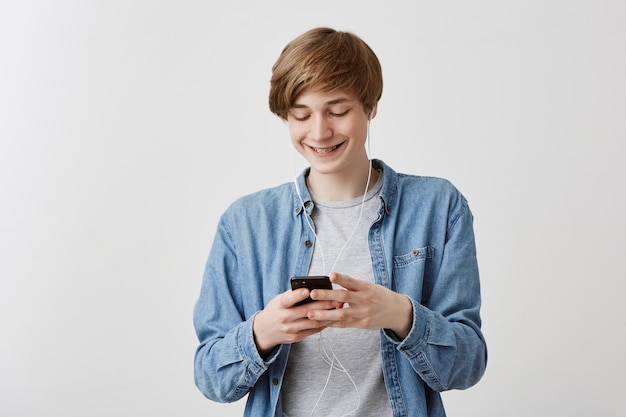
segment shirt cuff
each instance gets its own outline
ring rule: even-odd
[[[246,321],[240,329],[238,336],[238,344],[243,354],[247,361],[255,365],[259,373],[264,372],[278,357],[282,349],[283,345],[276,346],[270,353],[266,359],[263,359],[259,353],[254,339],[253,330],[253,323],[257,313],[253,317]]]
[[[427,343],[429,328],[429,311],[423,306],[416,302],[412,298],[408,297],[412,304],[413,310],[413,321],[412,326],[407,336],[403,339],[399,339],[397,335],[392,331],[388,329],[384,329],[384,333],[388,340],[395,344],[397,349],[412,357],[423,351]]]

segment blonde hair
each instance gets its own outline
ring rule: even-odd
[[[369,113],[380,99],[383,85],[381,65],[377,57],[370,47],[359,37],[349,32],[343,32],[323,27],[309,30],[288,43],[273,66],[269,98],[270,111],[286,121],[289,110],[300,93],[311,86],[326,92],[338,90],[347,91],[356,95],[362,104],[365,111]]]

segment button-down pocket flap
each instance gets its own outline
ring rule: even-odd
[[[428,246],[420,248],[416,248],[412,250],[408,253],[401,255],[394,256],[393,260],[394,268],[401,268],[409,265],[415,262],[429,258],[432,258],[433,252],[432,248]]]

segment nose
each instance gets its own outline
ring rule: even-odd
[[[311,136],[312,139],[318,141],[327,139],[332,137],[332,129],[330,124],[326,117],[322,116],[318,116],[313,118],[312,117]]]

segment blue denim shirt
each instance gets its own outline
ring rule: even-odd
[[[480,329],[480,286],[471,213],[466,200],[453,185],[444,179],[398,174],[380,160],[374,160],[375,166],[383,169],[384,183],[381,192],[378,218],[370,227],[369,244],[376,283],[408,296],[413,304],[413,326],[407,337],[400,341],[392,332],[382,330],[381,349],[384,377],[394,416],[446,416],[439,392],[451,389],[465,389],[479,381],[485,370],[487,358],[486,344]],[[254,316],[276,295],[289,289],[289,277],[307,274],[313,251],[314,236],[307,223],[313,204],[305,182],[306,169],[297,179],[305,205],[304,211],[293,182],[240,198],[227,209],[220,219],[206,266],[200,294],[194,310],[194,324],[200,342],[195,355],[195,383],[205,396],[217,402],[234,402],[248,394],[245,416],[281,416],[281,385],[291,345],[278,345],[265,360],[258,354],[253,337],[252,326]]]

